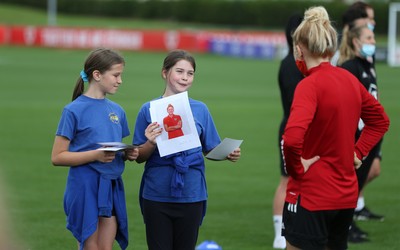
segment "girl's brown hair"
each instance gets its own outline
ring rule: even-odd
[[[184,50],[173,50],[171,51],[170,51],[164,60],[162,68],[162,70],[169,71],[177,62],[181,60],[185,60],[189,62],[192,66],[195,72],[196,68],[196,63],[194,57],[188,52]]]
[[[86,73],[89,83],[93,77],[93,71],[97,70],[101,73],[103,73],[110,69],[113,65],[118,64],[125,64],[124,58],[117,52],[111,49],[105,48],[97,48],[90,52],[84,64],[84,69],[82,70]],[[72,96],[72,100],[74,100],[84,92],[84,82],[80,76],[77,80]]]

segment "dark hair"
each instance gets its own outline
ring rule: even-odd
[[[362,10],[366,12],[367,9],[373,9],[373,7],[369,4],[362,1],[359,1],[355,2],[349,7],[350,9],[354,8],[352,9],[357,9]]]
[[[353,24],[355,20],[368,17],[367,13],[365,9],[357,8],[350,8],[346,10],[342,16],[342,25],[343,27],[352,25]]]
[[[196,68],[196,63],[194,57],[188,52],[184,50],[181,50],[177,49],[179,50],[174,50],[170,51],[164,60],[163,64],[162,69],[163,70],[169,71],[177,62],[181,60],[185,60],[189,62],[192,66],[195,72]]]
[[[286,26],[285,32],[287,43],[288,43],[289,53],[293,53],[293,40],[292,36],[297,27],[299,26],[303,19],[303,18],[300,14],[296,13],[297,14],[294,14],[290,17]]]
[[[349,7],[344,13],[342,16],[342,25],[343,27],[348,26],[352,26],[353,25],[355,20],[363,18],[368,18],[367,9],[373,9],[372,6],[366,3],[361,1],[358,1],[349,6]]]
[[[93,76],[93,71],[97,70],[101,73],[103,73],[110,69],[113,65],[118,64],[125,64],[124,58],[117,52],[111,49],[107,48],[97,48],[90,52],[84,64],[84,71],[87,75],[88,81],[90,82]],[[73,93],[72,100],[74,100],[83,93],[84,89],[84,82],[80,76],[76,83]]]

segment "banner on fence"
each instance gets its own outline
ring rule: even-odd
[[[168,51],[174,49],[182,49],[198,53],[212,53],[227,56],[264,59],[271,59],[279,57],[287,50],[286,40],[283,32],[254,32],[250,33],[246,32],[183,30],[140,30],[118,29],[77,28],[57,27],[15,26],[0,26],[0,44],[7,44],[25,46],[50,47],[56,48],[87,49],[98,47],[107,47],[122,50],[163,51]]]

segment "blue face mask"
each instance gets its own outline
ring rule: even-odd
[[[374,55],[375,53],[376,46],[372,44],[363,44],[361,50],[360,49],[360,54],[365,57],[370,57]]]
[[[371,31],[374,31],[375,26],[371,23],[368,23],[367,26]]]

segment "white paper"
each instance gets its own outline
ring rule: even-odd
[[[238,140],[229,138],[225,138],[223,141],[207,154],[205,157],[211,160],[226,160],[227,156],[240,146],[243,141],[244,140]]]
[[[181,93],[159,99],[150,102],[150,114],[152,122],[157,122],[163,130],[161,134],[156,139],[158,149],[161,157],[198,147],[201,147],[201,143],[197,131],[189,102],[188,94],[186,91]],[[168,115],[167,108],[170,103],[174,108],[174,114],[180,115],[182,120],[182,127],[183,135],[169,140],[168,135],[164,128],[163,119]]]
[[[98,148],[97,150],[102,151],[114,151],[112,152],[124,150],[126,148],[118,147],[100,147],[102,148]]]
[[[118,151],[127,149],[132,148],[139,147],[135,145],[130,145],[120,142],[99,142],[101,143],[96,143],[102,146],[96,150],[105,151]]]

